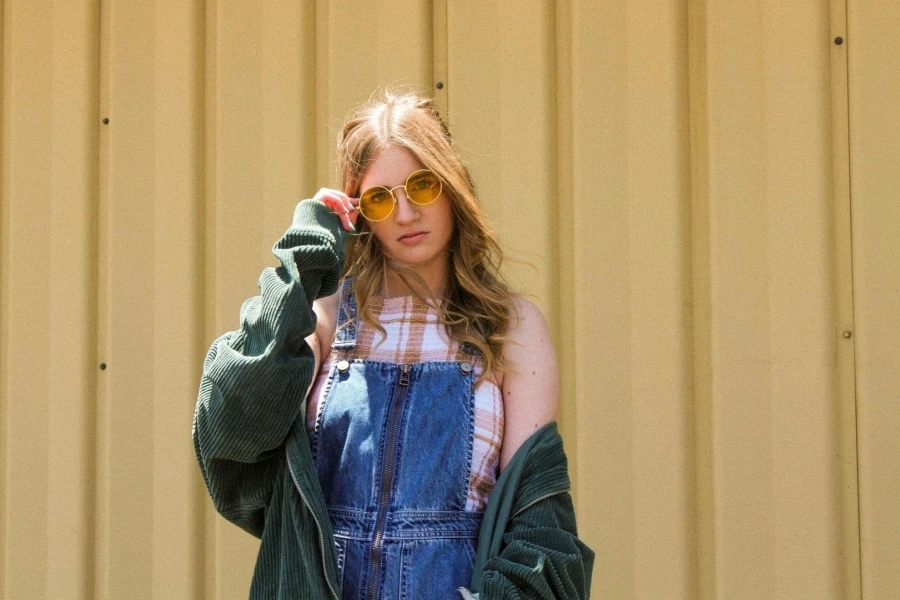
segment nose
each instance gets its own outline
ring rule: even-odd
[[[402,187],[393,191],[397,201],[396,212],[396,222],[400,225],[407,225],[418,219],[420,215],[414,204],[410,202],[406,195],[405,191]]]

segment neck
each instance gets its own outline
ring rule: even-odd
[[[422,289],[421,283],[415,277],[405,276],[407,283],[401,278],[401,274],[391,269],[390,264],[386,265],[384,282],[382,292],[383,297],[388,298],[410,295],[418,295],[426,298],[433,297],[439,299],[443,297],[449,278],[449,255],[439,258],[426,265],[409,266],[427,285],[428,289]]]

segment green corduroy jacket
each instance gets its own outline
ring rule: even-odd
[[[250,599],[340,599],[333,536],[305,430],[305,395],[314,375],[314,356],[304,338],[316,329],[312,301],[336,291],[343,265],[347,235],[333,213],[321,203],[307,199],[297,205],[292,225],[272,250],[282,265],[264,270],[258,283],[262,294],[245,301],[240,312],[240,329],[223,335],[213,343],[205,359],[192,430],[196,456],[215,508],[227,519],[262,540],[250,592]],[[589,599],[594,552],[578,539],[563,444],[554,421],[537,430],[517,451],[496,481],[481,525],[472,583],[459,591],[462,597],[489,600],[504,598]]]

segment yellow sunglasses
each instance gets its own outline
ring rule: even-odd
[[[382,186],[375,186],[367,188],[360,196],[359,207],[360,214],[369,221],[380,221],[386,219],[393,211],[397,201],[393,191],[399,188],[404,188],[407,198],[413,203],[424,206],[433,202],[440,196],[442,189],[441,179],[432,171],[425,169],[421,169],[410,174],[405,183],[390,189]]]

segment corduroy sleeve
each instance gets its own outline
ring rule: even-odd
[[[240,329],[225,334],[214,341],[205,358],[192,430],[195,451],[206,484],[216,509],[226,518],[257,537],[261,537],[264,521],[264,511],[272,494],[275,478],[285,459],[281,448],[292,425],[304,413],[305,395],[314,375],[314,354],[304,338],[314,331],[316,322],[311,302],[336,291],[344,260],[344,246],[347,236],[334,213],[319,201],[305,200],[297,204],[292,225],[272,249],[281,264],[278,268],[265,268],[259,279],[260,295],[246,300],[240,310]]]
[[[570,493],[571,483],[568,474],[568,463],[556,421],[545,425],[525,440],[500,474],[487,505],[479,534],[478,549],[469,588],[457,588],[464,600],[538,599],[545,600],[589,600],[594,552],[578,538],[575,513]]]
[[[568,491],[550,496],[534,504],[512,518],[503,537],[503,548],[499,555],[489,559],[484,565],[479,600],[521,599],[559,600],[564,599],[589,600],[594,552],[578,538],[571,497]]]

